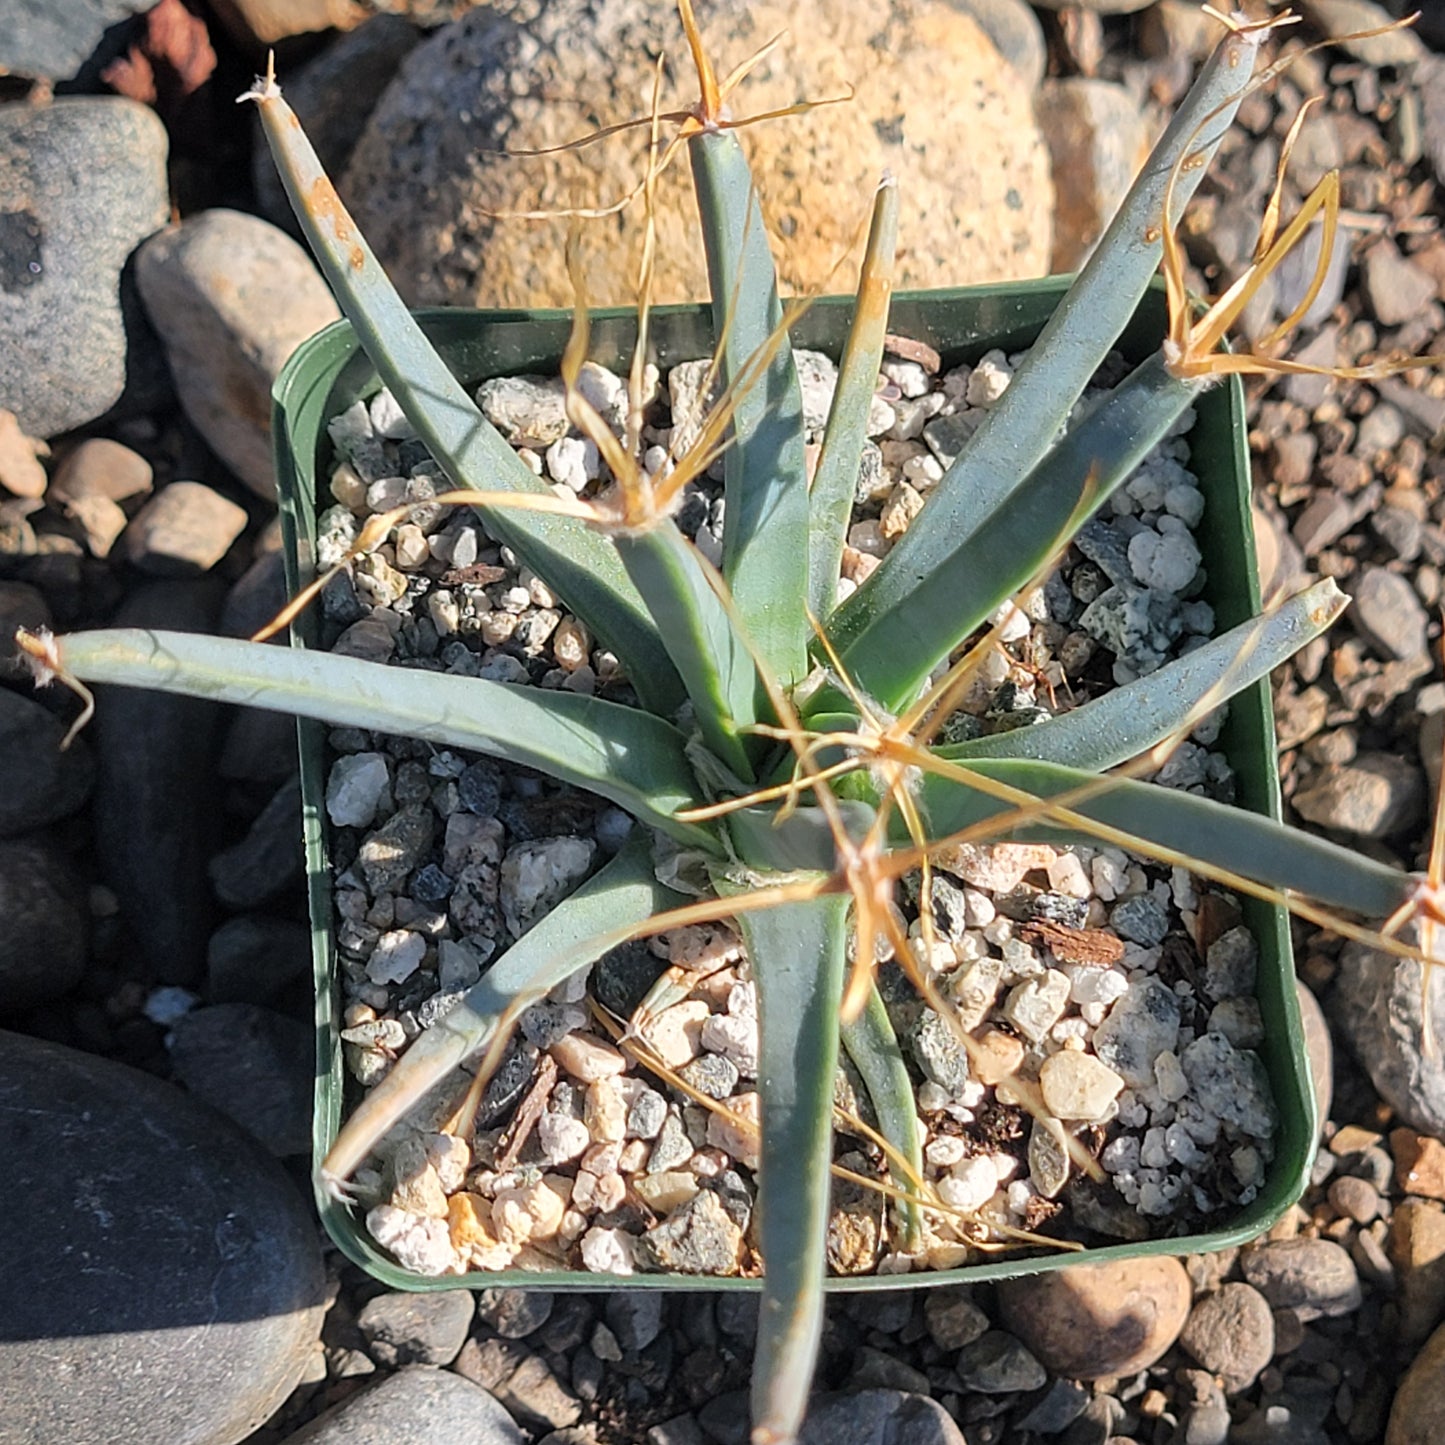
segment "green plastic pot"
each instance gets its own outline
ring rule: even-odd
[[[1304,1191],[1318,1129],[1284,910],[1244,899],[1245,919],[1260,943],[1257,993],[1267,1036],[1263,1053],[1282,1123],[1265,1183],[1253,1203],[1215,1230],[1191,1235],[903,1275],[829,1278],[826,1287],[837,1292],[970,1283],[1128,1257],[1213,1251],[1242,1243],[1267,1230]],[[380,385],[348,322],[337,322],[298,347],[274,387],[274,444],[288,583],[293,593],[313,575],[318,495],[328,504],[329,420]],[[1203,395],[1191,437],[1192,465],[1207,500],[1206,525],[1198,537],[1208,575],[1207,593],[1221,632],[1259,611],[1259,597],[1249,505],[1249,473],[1242,392],[1236,379]],[[313,1149],[318,1166],[337,1136],[346,1088],[339,1035],[341,1014],[332,933],[332,877],[327,848],[323,725],[302,719],[298,728],[316,993],[316,1074]],[[894,296],[890,321],[892,331],[929,343],[949,366],[975,360],[994,346],[1013,352],[1030,345],[1068,286],[1068,277]],[[434,310],[418,315],[427,334],[456,374],[468,384],[505,374],[556,372],[567,338],[570,317],[565,312]],[[603,1288],[623,1281],[585,1271],[512,1271],[426,1278],[404,1271],[368,1238],[359,1215],[318,1190],[317,1205],[329,1234],[343,1253],[390,1287],[413,1290],[520,1286],[553,1290]],[[1237,774],[1238,802],[1277,819],[1280,807],[1270,695],[1263,680],[1234,698],[1221,742]],[[711,353],[711,312],[703,305],[656,308],[650,324],[655,359],[661,367]],[[838,356],[846,335],[853,298],[817,301],[794,329],[795,344]],[[636,330],[630,309],[593,313],[591,355],[624,368]],[[1162,291],[1155,285],[1118,344],[1131,362],[1155,350],[1166,326]],[[625,1278],[628,1287],[758,1289],[757,1280],[642,1273]],[[291,646],[314,646],[314,617],[304,616],[292,631]]]

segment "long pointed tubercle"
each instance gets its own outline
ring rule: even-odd
[[[274,75],[274,57],[268,57],[267,75],[257,78],[252,88],[238,97],[238,103],[255,102],[277,162],[278,171],[295,207],[318,228],[331,234],[321,238],[344,256],[353,270],[360,272],[376,260],[339,197],[303,130],[298,117],[283,97]]]

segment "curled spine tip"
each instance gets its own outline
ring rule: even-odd
[[[61,751],[68,749],[75,738],[89,722],[95,711],[94,694],[63,666],[56,637],[48,629],[42,628],[31,631],[22,627],[16,630],[15,637],[21,656],[30,669],[37,687],[44,687],[57,680],[81,699],[84,706],[60,743]]]
[[[346,1206],[355,1206],[357,1200],[352,1186],[340,1175],[323,1168],[318,1171],[318,1180],[322,1191],[329,1199]]]
[[[61,672],[57,646],[53,634],[49,629],[43,627],[32,630],[21,627],[16,629],[13,639],[20,651],[20,656],[28,667],[37,686],[42,687],[49,685]]]
[[[898,188],[898,179],[891,169],[885,168],[881,173],[877,187],[878,191]]]
[[[238,104],[250,101],[258,103],[268,100],[280,99],[281,91],[275,77],[275,67],[274,50],[268,51],[266,72],[264,76],[258,76],[254,79],[252,87],[236,98]]]

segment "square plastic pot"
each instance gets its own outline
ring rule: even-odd
[[[970,1283],[1125,1257],[1212,1251],[1245,1242],[1267,1229],[1304,1191],[1318,1129],[1284,911],[1247,898],[1244,917],[1260,944],[1257,991],[1267,1038],[1262,1050],[1281,1120],[1265,1183],[1251,1204],[1208,1233],[1064,1252],[898,1276],[829,1278],[828,1290],[847,1291]],[[328,504],[329,420],[380,385],[348,322],[339,322],[312,338],[295,352],[274,388],[274,437],[288,584],[293,592],[312,576],[319,495]],[[1259,611],[1243,398],[1237,381],[1203,394],[1191,436],[1192,464],[1207,501],[1206,525],[1198,537],[1208,575],[1207,597],[1221,632]],[[332,876],[328,858],[323,725],[303,720],[298,726],[315,977],[317,1062],[313,1148],[318,1166],[337,1135],[347,1089],[339,1034],[341,1009],[332,932]],[[1068,286],[1068,278],[894,296],[889,329],[933,345],[948,366],[973,361],[994,346],[1014,352],[1030,345]],[[567,313],[439,310],[418,313],[424,329],[458,377],[471,385],[501,374],[555,374],[568,335]],[[369,1239],[359,1215],[318,1190],[317,1203],[328,1233],[345,1254],[392,1288],[420,1290],[511,1285],[553,1290],[614,1288],[621,1279],[580,1271],[513,1271],[424,1278],[402,1269]],[[1236,770],[1238,802],[1245,807],[1278,818],[1279,796],[1269,689],[1263,680],[1234,698],[1220,744]],[[711,353],[711,314],[705,305],[654,309],[650,334],[659,367]],[[827,298],[815,303],[794,329],[794,344],[839,356],[851,314],[852,298]],[[1146,296],[1118,347],[1133,362],[1154,351],[1164,331],[1164,298],[1156,285]],[[591,356],[624,367],[635,332],[630,310],[593,314]],[[627,1287],[757,1289],[758,1280],[659,1274],[628,1275]],[[292,647],[315,645],[314,617],[307,615],[293,628]]]

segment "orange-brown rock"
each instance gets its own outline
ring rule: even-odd
[[[999,1303],[1008,1326],[1049,1370],[1066,1377],[1087,1380],[1135,1373],[1156,1361],[1178,1338],[1191,1307],[1191,1286],[1183,1265],[1171,1255],[1119,1260],[1098,1265],[1074,1266],[1003,1282],[998,1286]]]
[[[1151,141],[1138,104],[1122,86],[1098,79],[1072,77],[1046,81],[1040,91],[1037,108],[1040,125],[1052,157],[1052,170],[1057,202],[1052,266],[1055,271],[1072,271],[1082,264],[1108,225],[1149,151]]]
[[[1413,1343],[1425,1338],[1445,1314],[1445,1212],[1435,1205],[1419,1199],[1405,1199],[1393,1213],[1387,1251],[1397,1274],[1401,1337]]]
[[[1404,1126],[1390,1132],[1390,1145],[1396,1166],[1395,1180],[1407,1194],[1445,1201],[1445,1143],[1431,1135],[1421,1134]]]

